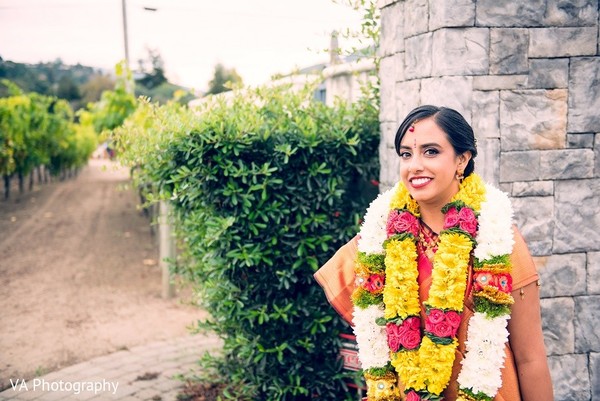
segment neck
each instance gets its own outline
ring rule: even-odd
[[[445,217],[444,213],[442,213],[442,209],[446,204],[450,202],[455,194],[453,196],[441,203],[430,203],[418,202],[422,221],[423,221],[435,232],[439,234],[443,228]],[[458,185],[457,187],[457,193],[458,191]]]
[[[424,207],[420,205],[421,218],[434,232],[439,234],[443,228],[444,222],[444,215],[441,211],[441,207]]]

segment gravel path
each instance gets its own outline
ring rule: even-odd
[[[190,331],[186,328],[206,314],[190,304],[190,291],[180,290],[174,300],[161,299],[161,273],[159,268],[156,236],[151,233],[149,222],[136,207],[138,199],[128,185],[128,171],[107,160],[93,158],[86,168],[74,179],[44,185],[20,196],[13,192],[12,199],[0,202],[0,389],[9,388],[11,379],[30,379],[99,356],[160,340],[166,340],[184,336]]]

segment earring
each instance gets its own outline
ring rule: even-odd
[[[464,179],[464,171],[459,170],[456,174],[456,179],[460,182],[458,183],[462,183]]]

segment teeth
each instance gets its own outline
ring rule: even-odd
[[[415,185],[421,185],[431,180],[428,178],[416,178],[418,179],[413,179],[412,182]]]

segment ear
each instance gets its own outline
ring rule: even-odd
[[[465,151],[465,152],[458,156],[459,160],[459,165],[465,169],[468,163],[471,159],[472,158],[472,154],[471,151]]]

